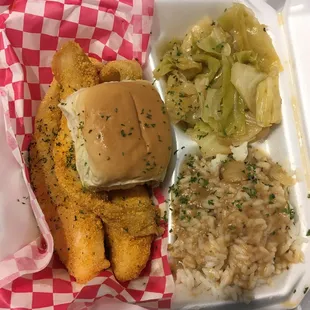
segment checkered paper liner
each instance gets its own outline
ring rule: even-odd
[[[0,7],[0,103],[4,108],[7,142],[20,166],[29,194],[29,200],[42,236],[0,262],[0,309],[80,309],[87,309],[101,301],[105,304],[108,297],[113,297],[123,302],[140,304],[150,309],[169,309],[174,285],[167,258],[167,229],[164,235],[153,242],[153,247],[150,261],[138,279],[121,284],[116,281],[111,270],[104,271],[85,286],[76,283],[53,253],[53,240],[42,212],[30,185],[28,172],[25,161],[34,126],[34,117],[38,107],[52,79],[50,64],[55,51],[66,41],[75,40],[91,56],[101,60],[128,59],[137,58],[141,63],[145,63],[152,22],[154,0],[48,0],[44,1],[30,0],[5,1],[5,6]],[[161,208],[165,208],[165,202],[161,192],[158,188],[154,193],[154,199]]]

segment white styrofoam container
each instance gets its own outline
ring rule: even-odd
[[[243,3],[253,11],[260,22],[267,25],[268,32],[272,39],[276,50],[281,60],[284,70],[280,75],[280,91],[282,98],[282,111],[283,119],[282,123],[274,128],[266,141],[255,144],[260,148],[265,150],[275,162],[282,164],[286,169],[295,170],[299,181],[290,191],[290,200],[296,211],[296,224],[300,229],[300,235],[305,236],[310,226],[310,201],[307,197],[310,192],[310,121],[310,85],[306,87],[310,80],[310,46],[309,37],[310,17],[310,0],[267,0],[267,2],[275,2],[282,11],[278,12],[262,0],[243,0],[238,2]],[[260,309],[271,310],[294,309],[300,304],[304,296],[304,291],[310,284],[310,253],[310,248],[307,243],[302,246],[305,256],[305,263],[294,265],[287,272],[275,277],[272,286],[262,286],[254,290],[254,299],[249,305],[236,303],[232,301],[215,300],[208,294],[193,296],[187,291],[181,291],[177,285],[173,300],[173,309]],[[232,5],[232,1],[228,0],[156,0],[151,41],[151,49],[149,59],[144,71],[147,79],[152,80],[152,71],[159,62],[161,56],[160,51],[163,44],[173,37],[183,37],[187,29],[201,18],[207,15],[215,19],[228,7]],[[176,181],[181,161],[185,154],[198,152],[198,146],[179,129],[175,127],[175,150],[179,150],[173,158],[163,188],[168,198],[167,188]],[[165,81],[159,81],[154,84],[164,98]],[[171,214],[169,214],[169,225],[171,225]],[[172,234],[169,242],[173,240]]]

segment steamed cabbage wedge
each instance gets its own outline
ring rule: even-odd
[[[167,78],[167,86],[165,98],[166,105],[172,121],[176,124],[180,122],[186,125],[186,131],[198,144],[205,156],[213,156],[217,154],[229,154],[231,145],[235,146],[262,138],[268,135],[271,125],[281,123],[281,99],[279,91],[279,72],[283,69],[264,25],[260,24],[251,10],[242,4],[234,4],[228,9],[215,22],[207,16],[188,30],[183,40],[172,40],[169,44],[166,51],[157,67],[153,72],[155,79]]]

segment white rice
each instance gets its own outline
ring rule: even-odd
[[[236,165],[235,161],[229,156],[225,162],[216,160],[207,160],[189,155],[183,164],[182,171],[175,185],[171,187],[172,197],[171,206],[173,210],[174,220],[173,232],[177,240],[168,248],[175,262],[177,284],[184,285],[196,295],[208,291],[217,298],[248,301],[250,297],[250,293],[256,286],[271,282],[271,277],[288,269],[291,264],[300,262],[304,259],[300,248],[303,241],[298,235],[298,230],[294,223],[294,213],[288,202],[288,184],[291,179],[275,164],[268,158],[257,151],[250,150],[248,157],[243,165],[245,169],[236,173],[243,176],[241,180],[232,182],[223,171],[229,166]],[[276,167],[277,173],[273,172]]]

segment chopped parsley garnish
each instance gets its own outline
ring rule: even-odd
[[[66,166],[67,168],[70,167],[74,170],[76,171],[76,166],[74,162],[73,163],[74,157],[74,149],[73,142],[70,147],[67,155],[66,156]]]
[[[84,123],[85,122],[81,121],[79,123],[78,129],[81,129],[81,131],[84,127]]]
[[[309,228],[306,234],[306,236],[310,236],[310,230]]]
[[[190,199],[186,196],[182,196],[179,198],[179,202],[182,204],[188,204],[189,200]]]
[[[256,169],[256,165],[254,164],[247,164],[246,168],[247,172],[247,177],[249,181],[250,179],[253,183],[257,183]]]
[[[295,215],[295,210],[290,207],[289,202],[287,205],[287,209],[286,207],[283,211],[284,213],[288,214],[291,220],[294,219]]]
[[[127,135],[124,130],[121,130],[121,135],[124,137],[128,136]]]
[[[242,204],[238,203],[237,205],[236,203],[236,207],[240,210],[238,211],[242,211]]]
[[[197,177],[191,177],[189,182],[192,183],[198,182],[197,181]]]
[[[242,210],[242,204],[241,200],[235,200],[233,203],[234,206],[238,208],[241,213]]]
[[[208,200],[208,204],[210,205],[214,205],[214,201],[212,200]]]
[[[246,192],[251,198],[256,197],[257,197],[257,193],[256,189],[252,188],[244,187],[242,188],[244,192]]]
[[[269,195],[269,204],[273,204],[275,199],[275,195],[273,193]]]
[[[192,155],[188,155],[188,159],[186,165],[191,168],[195,167],[194,166],[194,157]]]
[[[175,185],[170,186],[168,191],[169,193],[172,192],[177,198],[180,194],[180,190],[178,186],[176,185],[178,184],[173,184]]]

